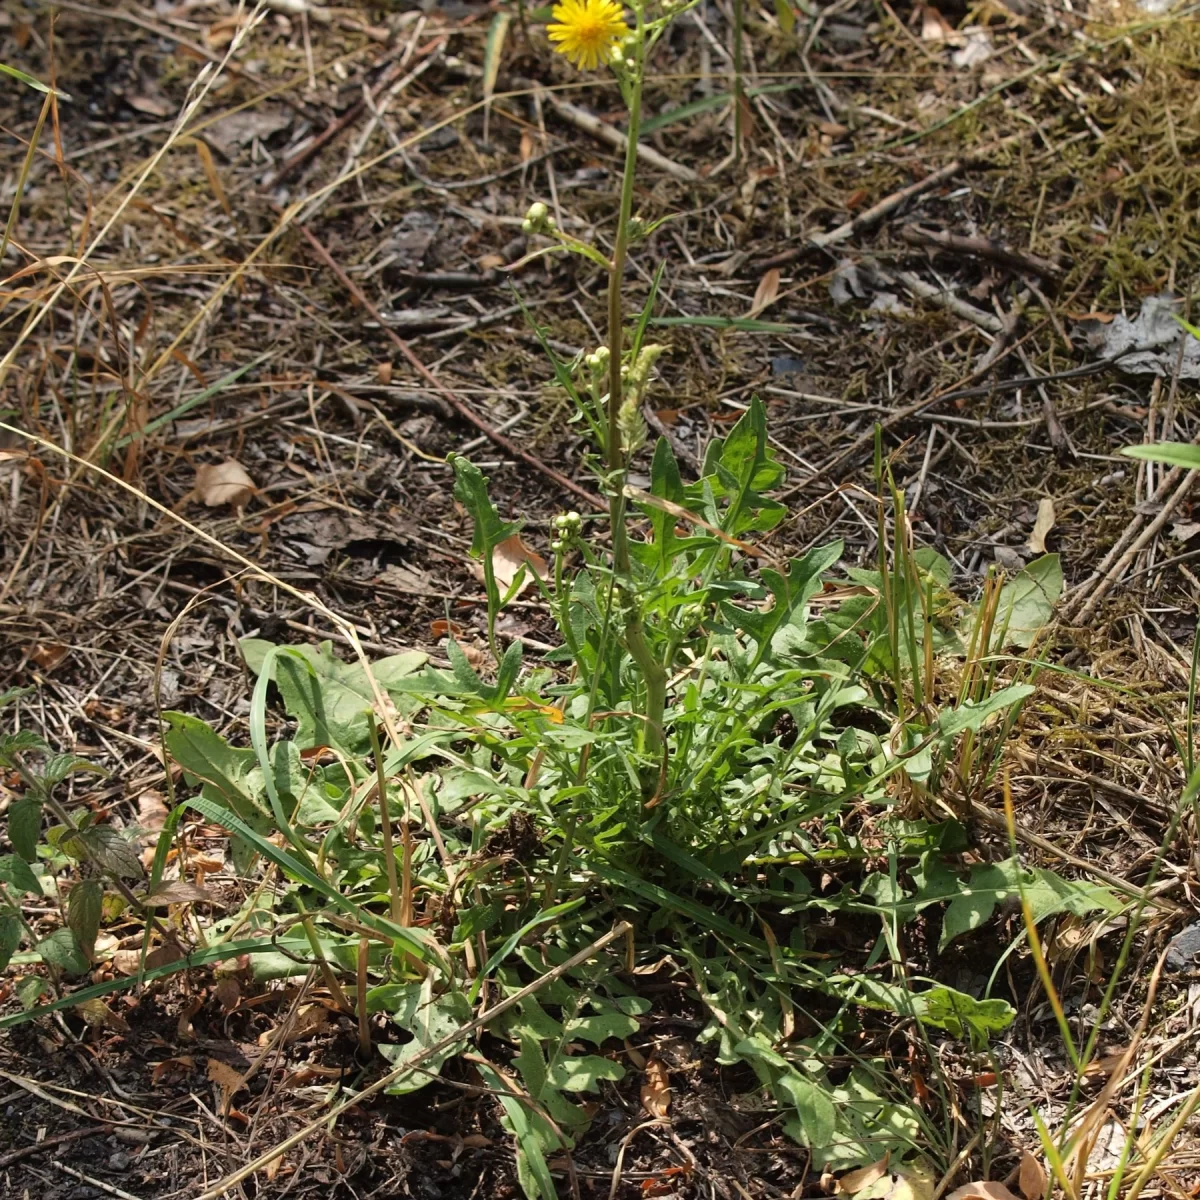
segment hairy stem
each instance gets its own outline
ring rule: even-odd
[[[638,50],[629,92],[629,121],[616,236],[608,289],[609,360],[609,384],[606,458],[610,482],[609,505],[613,544],[614,569],[617,574],[629,575],[630,563],[625,516],[624,482],[626,463],[619,418],[622,401],[623,314],[622,293],[623,278],[628,252],[642,103],[645,44],[642,13],[637,11]],[[643,745],[650,754],[660,752],[666,673],[645,639],[640,612],[635,609],[624,631],[624,644],[641,671],[647,694]]]

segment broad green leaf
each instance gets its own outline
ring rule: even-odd
[[[833,1140],[836,1128],[837,1114],[833,1102],[820,1083],[808,1078],[799,1071],[791,1067],[781,1073],[775,1084],[776,1094],[788,1098],[796,1110],[804,1135],[804,1141],[811,1149],[827,1145]]]
[[[0,972],[6,967],[11,957],[19,945],[23,932],[21,922],[13,912],[0,912]]]
[[[0,881],[16,889],[21,893],[27,893],[39,896],[43,895],[40,881],[23,858],[12,854],[0,856]]]
[[[31,1011],[46,989],[47,981],[39,976],[34,975],[23,978],[16,985],[15,992],[26,1014],[18,1016],[16,1023],[23,1019],[31,1019],[35,1014]]]
[[[361,662],[343,662],[334,655],[331,641],[319,645],[290,647],[274,661],[274,678],[288,714],[298,720],[294,741],[300,750],[326,745],[357,753],[369,747],[368,719],[374,704],[374,695]],[[371,665],[371,673],[384,692],[425,666],[427,655],[413,651],[386,657]],[[261,639],[245,638],[239,643],[250,669],[258,673],[273,645]]]
[[[476,1067],[485,1085],[498,1095],[505,1114],[506,1123],[516,1139],[518,1176],[529,1200],[557,1200],[557,1190],[549,1170],[541,1137],[531,1121],[531,1115],[522,1099],[513,1095],[507,1084],[490,1064],[477,1063]],[[553,1149],[561,1149],[556,1144]]]
[[[872,1008],[887,1010],[949,1032],[956,1037],[971,1035],[977,1044],[982,1044],[994,1033],[1002,1032],[1011,1024],[1016,1012],[1007,1002],[998,999],[978,1000],[967,994],[940,984],[921,992],[864,976],[851,977],[835,977],[829,981],[835,993],[852,996],[856,1002]]]
[[[963,882],[946,870],[931,872],[931,864],[923,861],[926,871],[919,880],[928,887],[918,894],[918,900],[949,899],[938,948],[940,952],[954,939],[983,925],[992,915],[997,905],[1024,897],[1028,901],[1035,924],[1061,911],[1083,916],[1095,911],[1116,913],[1123,905],[1108,889],[1089,882],[1068,880],[1047,869],[1024,870],[1015,857],[1000,862],[973,866],[968,881]]]
[[[435,997],[433,993],[433,976],[428,974],[421,983],[409,986],[399,996],[400,1004],[392,1012],[392,1019],[413,1035],[412,1040],[404,1045],[379,1044],[381,1053],[394,1066],[401,1065],[471,1021],[471,1008],[462,992],[454,990]],[[451,1043],[411,1072],[402,1075],[386,1089],[390,1094],[404,1094],[418,1090],[437,1077],[442,1065],[464,1047],[459,1043]]]
[[[608,1038],[628,1038],[639,1030],[640,1026],[636,1019],[618,1011],[608,1011],[570,1019],[566,1024],[566,1036],[570,1039],[581,1039],[589,1041],[598,1047]]]
[[[0,764],[13,765],[15,756],[27,753],[41,753],[47,750],[46,742],[32,730],[20,730],[15,732],[0,734]],[[6,693],[11,699],[13,693]]]
[[[978,732],[986,720],[995,714],[1007,711],[1021,702],[1034,692],[1034,688],[1026,683],[1010,686],[992,694],[978,703],[967,702],[955,708],[943,710],[938,719],[937,728],[942,737],[949,739],[968,730]]]
[[[9,839],[13,847],[25,862],[33,862],[36,857],[36,849],[41,827],[41,801],[31,796],[25,796],[13,803],[8,812],[8,827]]]
[[[1030,646],[1041,629],[1049,623],[1063,589],[1063,576],[1060,555],[1048,554],[1032,561],[1002,586],[994,624],[993,649],[1009,644],[1024,648]]]
[[[103,776],[107,774],[106,768],[70,753],[53,755],[47,759],[41,776],[44,787],[50,789],[73,773],[88,772]]]
[[[1186,443],[1166,443],[1132,445],[1121,448],[1120,453],[1132,458],[1161,463],[1190,470],[1200,470],[1200,446]]]
[[[796,23],[796,14],[788,0],[775,0],[775,7],[781,30],[784,34],[789,36],[793,33]]]
[[[76,835],[86,848],[89,857],[100,867],[118,877],[126,879],[141,879],[144,873],[137,848],[117,829],[109,825],[96,825],[83,830]]]
[[[183,713],[168,711],[162,715],[168,727],[164,738],[168,752],[183,770],[190,785],[201,784],[204,797],[232,811],[241,820],[261,829],[269,828],[269,817],[265,808],[262,778],[253,749],[232,746],[200,719]]]
[[[79,945],[74,932],[68,928],[59,928],[36,945],[35,951],[47,965],[71,974],[83,974],[90,968],[90,961]]]
[[[67,910],[67,925],[75,935],[78,944],[90,960],[100,926],[103,894],[102,884],[97,880],[82,880],[73,885],[68,895]]]
[[[610,1059],[595,1055],[561,1057],[555,1061],[549,1072],[548,1081],[552,1087],[569,1092],[594,1091],[601,1080],[618,1081],[624,1077],[626,1069],[620,1064]]]

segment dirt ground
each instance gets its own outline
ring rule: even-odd
[[[560,477],[590,491],[579,440],[522,305],[565,357],[597,346],[605,323],[602,272],[575,258],[548,257],[507,272],[530,248],[521,217],[541,199],[566,230],[611,238],[620,166],[615,150],[573,125],[566,102],[617,124],[620,98],[604,76],[581,77],[550,53],[539,27],[509,26],[490,106],[481,83],[493,8],[474,3],[273,7],[224,63],[239,23],[229,0],[113,3],[11,6],[0,17],[0,57],[70,93],[41,135],[4,264],[0,352],[11,355],[0,410],[77,460],[0,433],[0,687],[32,687],[23,719],[111,772],[80,799],[132,822],[139,795],[161,784],[156,705],[188,711],[234,734],[245,725],[250,692],[235,640],[250,633],[298,643],[332,636],[319,611],[245,572],[229,549],[355,621],[369,650],[438,649],[449,620],[477,635],[485,616],[444,454],[467,453],[487,471],[501,507],[544,552],[555,513],[587,504]],[[655,337],[667,345],[647,418],[688,466],[757,393],[766,402],[794,513],[772,537],[779,552],[844,537],[849,563],[874,556],[871,459],[877,422],[920,538],[953,561],[955,591],[971,596],[993,563],[1010,571],[1028,559],[1040,502],[1050,501],[1068,590],[1047,656],[1069,668],[1044,685],[1013,763],[1019,819],[1029,861],[1141,886],[1183,782],[1176,743],[1193,654],[1200,530],[1186,476],[1117,456],[1119,446],[1199,433],[1190,356],[1173,343],[1136,373],[1105,362],[1108,332],[1167,295],[1187,314],[1200,260],[1200,25],[1190,7],[1171,16],[1052,0],[918,7],[838,0],[782,29],[776,6],[748,6],[745,150],[735,163],[728,92],[730,6],[711,0],[677,23],[653,62],[647,143],[667,161],[643,164],[635,203],[647,221],[675,214],[640,247],[628,286],[636,302],[665,263]],[[188,1196],[280,1138],[374,1069],[356,1064],[354,1029],[336,1017],[271,1057],[227,1118],[206,1062],[247,1063],[296,996],[286,988],[228,1006],[201,974],[117,1002],[118,1026],[90,1028],[73,1014],[21,1027],[0,1040],[0,1195],[65,1199]],[[635,1081],[610,1089],[560,1182],[576,1195],[766,1197],[819,1195],[819,1170],[743,1097],[753,1088],[692,1043],[701,1017],[680,990],[663,987],[640,1038],[678,1056],[673,1125],[645,1129]],[[373,1104],[245,1186],[245,1196],[492,1198],[520,1195],[497,1104],[462,1067],[417,1096]],[[1152,891],[1151,919],[1104,1043],[1118,1048],[1137,1022],[1157,952],[1194,916],[1196,826],[1189,816]],[[1030,979],[1013,979],[1020,1017],[1002,1050],[1017,1093],[1054,1111],[1069,1077],[1046,1001],[1025,1006]],[[1182,967],[1165,974],[1155,1008],[1156,1095],[1165,1101],[1195,1087],[1198,974]],[[1117,933],[1061,935],[1058,973],[1074,1019],[1085,1023]],[[0,106],[6,212],[42,106],[42,95],[6,81]],[[204,467],[237,461],[254,487],[245,509],[205,504]],[[511,610],[502,631],[536,652],[554,640],[548,613],[532,601]],[[999,1179],[1033,1137],[1019,1105],[1000,1119]],[[1179,1192],[1194,1192],[1200,1161],[1186,1137],[1170,1164]],[[58,296],[54,283],[106,224],[85,270]],[[963,977],[989,971],[995,938],[962,955]],[[912,195],[883,213],[873,207],[905,188]]]

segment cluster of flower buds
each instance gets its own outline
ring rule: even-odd
[[[576,510],[565,513],[558,514],[554,519],[553,526],[559,537],[551,543],[551,550],[556,554],[564,553],[571,541],[579,536],[582,526],[582,517]]]
[[[555,227],[554,218],[550,216],[546,203],[536,202],[530,206],[522,223],[522,231],[527,235],[551,233]]]

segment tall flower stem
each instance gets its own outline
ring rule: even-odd
[[[629,89],[629,121],[617,227],[608,292],[609,356],[609,384],[606,458],[610,483],[609,502],[615,573],[627,576],[630,568],[624,489],[626,462],[620,426],[620,411],[622,403],[623,318],[622,287],[628,251],[641,116],[645,58],[645,26],[642,10],[635,6],[637,23],[635,44],[637,48]],[[656,754],[661,750],[666,672],[646,641],[640,611],[635,603],[624,633],[625,645],[641,672],[647,692],[643,744],[648,753]]]

